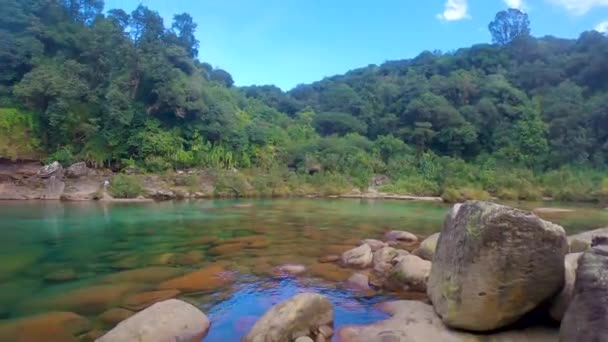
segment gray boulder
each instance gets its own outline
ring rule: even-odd
[[[439,238],[440,233],[435,233],[423,240],[418,248],[411,253],[425,260],[432,261],[436,248],[437,242]]]
[[[566,255],[564,262],[565,270],[565,276],[563,288],[559,294],[552,300],[549,312],[552,318],[557,321],[561,321],[570,303],[574,289],[574,285],[579,258],[584,253],[572,253]]]
[[[368,275],[364,273],[359,272],[350,276],[346,281],[346,286],[354,290],[361,291],[365,291],[370,289],[369,282],[369,277]]]
[[[66,176],[69,178],[78,178],[87,176],[89,174],[90,170],[87,166],[85,162],[79,162],[74,164],[67,168],[66,172]]]
[[[585,232],[573,235],[568,237],[568,241],[570,253],[584,252],[591,248],[591,244],[594,237],[599,236],[604,236],[608,237],[608,227],[606,227]]]
[[[389,247],[384,247],[374,252],[373,257],[373,268],[375,273],[380,276],[386,275],[393,267],[393,261],[399,254],[395,248]]]
[[[428,285],[428,294],[437,312],[444,322],[451,327],[474,331],[489,331],[509,325],[556,294],[562,287],[564,280],[564,258],[567,248],[567,243],[564,228],[541,219],[529,212],[487,202],[469,201],[461,205],[456,212],[449,213],[438,241]]]
[[[398,290],[412,291],[425,292],[427,289],[427,283],[429,275],[431,271],[431,262],[422,259],[414,255],[410,254],[408,255],[400,256],[395,259],[397,262],[391,270],[387,280],[385,286],[391,289]]]
[[[432,306],[416,301],[397,301],[381,304],[380,309],[393,317],[370,325],[346,326],[338,330],[338,335],[341,342],[415,342],[419,341],[430,342],[513,342],[517,341],[536,342],[557,342],[558,331],[546,328],[535,327],[519,330],[507,331],[490,334],[477,335],[461,331],[453,330],[446,326],[434,311]]]
[[[412,244],[418,242],[418,239],[416,235],[406,231],[402,231],[392,230],[394,231],[390,231],[385,234],[385,239],[392,241],[398,241],[403,242],[408,244]]]
[[[274,342],[293,341],[299,338],[308,336],[314,340],[320,336],[324,336],[320,333],[327,330],[324,326],[333,327],[333,309],[332,305],[327,298],[321,295],[312,293],[299,294],[288,300],[274,306],[259,319],[251,330],[243,339],[244,342]]]
[[[593,248],[582,255],[579,259],[573,296],[562,321],[560,329],[560,342],[607,341],[608,337],[608,238],[601,237],[594,239]]]
[[[185,302],[174,299],[169,300],[157,303],[121,322],[114,328],[95,341],[100,342],[130,341],[161,342],[170,341],[191,342],[200,342],[206,335],[209,329],[210,323],[205,314],[195,307]]]
[[[373,261],[373,255],[371,247],[366,244],[365,244],[350,250],[343,253],[341,258],[344,265],[351,267],[362,268],[366,268],[371,266]]]
[[[58,178],[62,178],[63,176],[63,168],[59,162],[56,161],[52,163],[44,166],[39,169],[37,173],[38,177],[43,178],[49,178],[52,176],[54,176]]]
[[[361,245],[365,244],[369,245],[372,250],[372,252],[375,252],[380,249],[386,246],[387,246],[387,244],[379,240],[373,239],[365,239],[361,241],[360,241],[359,245]]]

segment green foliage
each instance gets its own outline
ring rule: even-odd
[[[507,10],[498,12],[494,21],[489,24],[489,29],[492,35],[493,42],[499,44],[504,45],[509,43],[518,38],[523,38],[529,36],[530,32],[530,22],[526,13],[514,8],[511,8]]]
[[[481,189],[474,188],[468,187],[462,188],[446,188],[441,195],[443,200],[448,203],[455,203],[462,202],[468,200],[487,200],[491,197],[489,193]]]
[[[605,197],[606,186],[602,184],[608,164],[608,93],[605,82],[608,77],[608,37],[596,32],[584,32],[578,39],[536,38],[530,36],[528,15],[516,10],[501,11],[490,26],[495,44],[482,44],[447,53],[425,51],[415,58],[371,65],[284,92],[273,86],[235,87],[231,74],[198,59],[197,25],[187,13],[176,15],[168,29],[159,13],[141,4],[130,15],[121,10],[104,10],[102,1],[31,1],[3,0],[0,16],[0,106],[0,118],[0,157],[15,159],[48,156],[65,164],[82,160],[96,167],[120,168],[129,165],[157,173],[190,168],[216,169],[217,195],[230,196],[305,194],[336,194],[357,188],[366,189],[373,174],[385,174],[395,181],[385,190],[400,193],[443,196],[450,200],[485,197],[486,193],[506,198],[537,199],[544,195],[569,200],[597,200]]]
[[[14,160],[21,159],[34,159],[40,156],[40,152],[41,144],[39,140],[36,136],[37,124],[33,114],[13,108],[0,108],[0,157]]]
[[[215,195],[219,197],[246,197],[251,195],[253,190],[246,177],[243,173],[231,171],[218,171],[215,177]]]
[[[135,198],[143,194],[144,189],[139,179],[134,175],[130,175],[118,174],[112,178],[111,184],[109,190],[111,195],[116,198]]]
[[[392,184],[383,186],[380,189],[381,191],[389,193],[408,195],[427,196],[438,196],[442,193],[440,187],[437,183],[420,176],[410,176],[412,177],[403,178]]]

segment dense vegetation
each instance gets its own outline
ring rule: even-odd
[[[168,29],[157,12],[141,5],[130,15],[121,10],[103,11],[103,0],[0,0],[0,156],[12,159],[44,158],[67,163],[84,159],[90,166],[114,168],[137,167],[152,172],[191,168],[219,169],[217,190],[242,195],[240,188],[250,186],[259,194],[297,193],[308,187],[335,186],[329,193],[366,185],[374,174],[387,174],[393,181],[384,191],[443,196],[452,200],[471,197],[538,198],[544,195],[573,200],[598,200],[608,195],[608,79],[608,38],[597,32],[585,32],[576,40],[531,37],[527,16],[516,10],[501,12],[489,27],[495,44],[482,44],[448,53],[424,52],[415,58],[372,65],[285,92],[274,86],[233,87],[232,75],[197,59],[204,56],[194,35],[197,26],[188,14],[176,15]],[[220,171],[246,168],[249,180],[240,174]]]

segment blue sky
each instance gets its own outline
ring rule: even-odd
[[[129,12],[141,3],[158,12],[165,18],[165,26],[169,26],[174,14],[188,12],[199,25],[197,35],[201,43],[199,58],[231,73],[237,85],[274,84],[286,90],[300,83],[308,83],[355,68],[396,59],[411,58],[425,50],[437,50],[448,51],[490,41],[487,25],[498,11],[510,7],[520,7],[530,15],[532,34],[536,36],[550,35],[575,38],[583,31],[593,29],[608,30],[608,0],[345,0],[106,0],[106,9],[121,8]]]

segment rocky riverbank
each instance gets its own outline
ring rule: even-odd
[[[319,265],[329,265],[345,275],[334,281],[343,281],[358,292],[381,288],[420,293],[419,300],[403,300],[383,303],[378,307],[392,317],[369,325],[334,326],[333,305],[323,295],[310,293],[300,294],[273,307],[253,325],[243,341],[267,341],[328,342],[335,333],[342,342],[407,341],[532,341],[603,341],[608,320],[603,310],[608,299],[607,269],[608,259],[608,228],[567,237],[562,227],[541,219],[532,213],[486,202],[467,202],[453,207],[446,217],[442,231],[424,239],[405,231],[389,231],[379,239],[366,239],[359,242],[359,246],[319,257]],[[107,341],[131,340],[160,341],[168,335],[183,341],[199,341],[211,328],[207,317],[190,304],[171,298],[184,293],[194,292],[234,280],[221,263],[194,272],[183,274],[168,274],[157,270],[123,276],[133,281],[145,276],[168,280],[161,282],[157,290],[125,297],[121,309],[110,309],[102,314],[104,320],[121,323],[104,335],[94,331],[87,319],[70,312],[52,313],[18,320],[0,330],[0,337],[40,331],[41,327],[57,329],[64,337],[77,336]],[[308,272],[319,273],[304,265],[286,264],[276,268],[274,273],[297,277]],[[88,295],[96,298],[102,293],[118,292],[100,287]],[[63,301],[70,304],[86,294],[78,292]],[[247,246],[257,243],[248,239],[238,242]]]
[[[138,196],[131,198],[114,198],[108,190],[111,186],[116,173],[106,169],[92,169],[82,162],[74,164],[66,168],[56,162],[46,165],[41,165],[37,162],[11,162],[5,161],[0,163],[0,200],[49,200],[82,201],[96,200],[110,202],[158,201],[180,199],[189,199],[238,196],[243,197],[255,197],[260,195],[253,193],[231,194],[219,194],[215,191],[218,180],[212,175],[203,170],[179,171],[169,175],[149,174],[140,174],[135,168],[126,172],[141,185],[141,192]],[[346,190],[339,194],[328,195],[321,192],[309,191],[302,191],[286,192],[279,194],[266,194],[270,196],[318,197],[376,199],[409,200],[443,202],[442,197],[403,195],[379,192],[372,185],[368,190],[363,192],[357,189]],[[246,189],[250,189],[252,185],[246,184],[240,184]],[[234,170],[235,176],[239,172]]]

